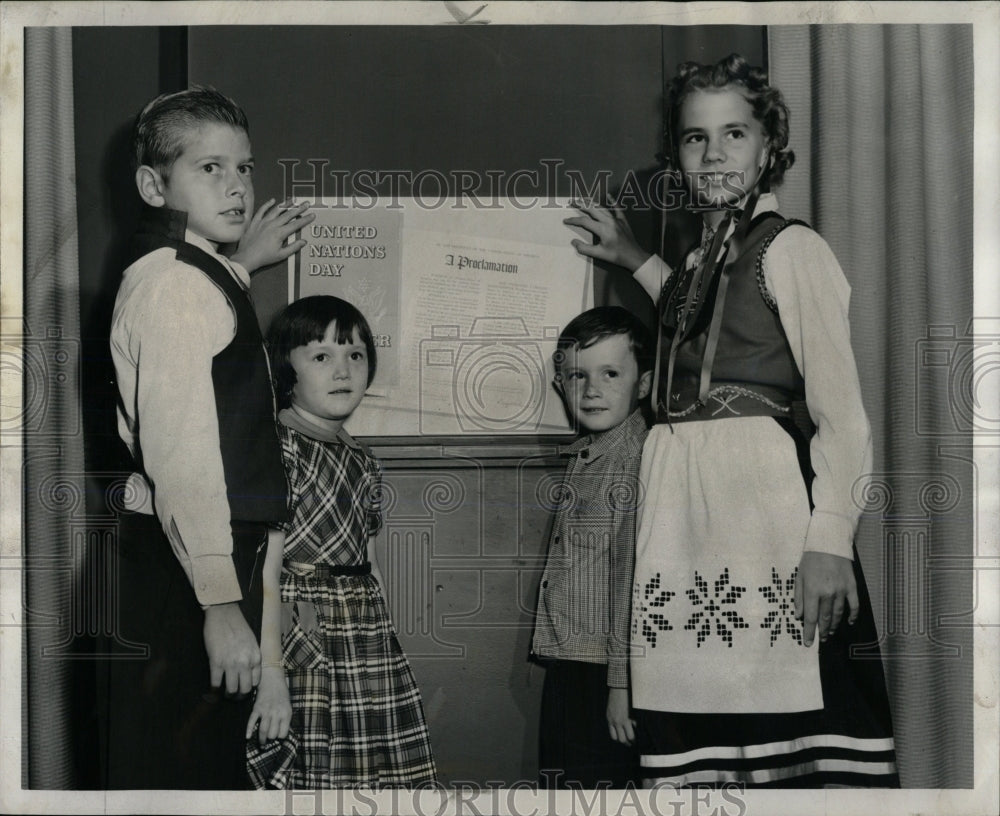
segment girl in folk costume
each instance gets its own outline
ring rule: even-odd
[[[861,509],[852,497],[861,494],[871,467],[871,439],[849,337],[849,285],[827,243],[805,224],[780,217],[772,188],[792,164],[785,102],[763,72],[735,54],[715,65],[683,64],[669,88],[667,134],[672,162],[684,179],[690,205],[702,214],[702,238],[675,270],[639,247],[620,212],[589,206],[569,222],[586,228],[599,239],[593,246],[574,241],[580,252],[627,267],[659,307],[654,425],[644,446],[640,475],[646,493],[637,538],[632,617],[632,696],[643,777],[676,785],[737,783],[767,787],[898,786],[892,726],[871,606],[853,541]],[[804,400],[816,432],[809,441],[792,421],[792,403]]]

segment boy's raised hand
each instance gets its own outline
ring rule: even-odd
[[[574,208],[580,211],[582,215],[564,219],[565,224],[582,228],[594,235],[595,243],[589,244],[580,239],[573,239],[571,243],[579,253],[596,259],[610,262],[634,272],[650,257],[651,253],[644,251],[635,240],[634,235],[620,208],[609,209],[598,205],[579,202],[573,202]]]
[[[253,707],[246,731],[246,738],[250,739],[256,726],[258,730],[258,741],[262,745],[273,739],[282,739],[288,734],[292,712],[289,694],[282,666],[269,665],[263,668]]]
[[[848,623],[853,624],[859,613],[859,602],[852,561],[847,558],[821,552],[808,551],[803,553],[796,578],[794,593],[795,617],[803,621],[803,645],[812,646],[814,636],[818,633],[820,641],[824,641],[835,632],[843,616],[845,602],[850,608]]]
[[[259,683],[261,670],[261,655],[257,640],[242,613],[236,601],[207,607],[205,611],[204,641],[209,660],[211,687],[218,688],[224,685],[225,691],[231,694],[247,694]]]
[[[292,206],[290,202],[277,206],[274,198],[263,203],[252,218],[231,259],[241,264],[250,274],[261,268],[284,260],[305,246],[307,242],[301,238],[286,244],[288,238],[315,220],[315,213],[305,213],[310,204],[306,202]]]
[[[609,693],[606,713],[609,727],[609,733],[612,739],[625,745],[631,745],[635,737],[634,729],[635,721],[630,717],[629,694],[628,689],[622,688],[609,688]]]

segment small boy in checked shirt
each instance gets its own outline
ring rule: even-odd
[[[566,326],[557,341],[555,385],[571,417],[587,433],[564,450],[571,457],[562,483],[540,588],[532,651],[546,669],[540,716],[539,767],[540,787],[620,788],[636,781],[638,768],[630,710],[628,667],[629,622],[637,508],[641,498],[638,471],[647,425],[638,403],[649,394],[651,385],[651,342],[644,324],[622,307],[599,307],[580,314]]]

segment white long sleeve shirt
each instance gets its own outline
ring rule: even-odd
[[[848,313],[850,287],[835,256],[821,236],[804,226],[792,225],[781,232],[767,250],[763,263],[765,283],[777,303],[779,316],[797,366],[805,381],[806,403],[816,431],[810,445],[811,462],[815,475],[812,487],[814,510],[803,549],[852,558],[854,537],[862,508],[856,497],[863,495],[872,468],[872,444],[870,426],[862,403],[859,379],[850,340]],[[670,266],[654,254],[633,275],[656,303],[664,282],[671,276]],[[760,196],[755,213],[777,210],[777,199],[772,193]]]
[[[227,347],[236,334],[235,315],[226,297],[201,271],[178,260],[174,249],[162,248],[143,256],[126,269],[115,303],[111,332],[111,350],[121,398],[118,410],[118,430],[143,471],[130,476],[125,507],[136,512],[155,512],[202,606],[241,600],[242,596],[232,559],[232,538],[212,375],[213,357]],[[244,287],[249,287],[249,275],[241,266],[219,255],[206,240],[188,230],[184,239],[222,261]]]

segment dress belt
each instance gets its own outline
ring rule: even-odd
[[[283,565],[287,571],[298,576],[323,582],[328,581],[333,578],[348,576],[362,576],[371,574],[371,563],[367,561],[359,564],[345,565],[307,564],[289,561],[285,561]]]

